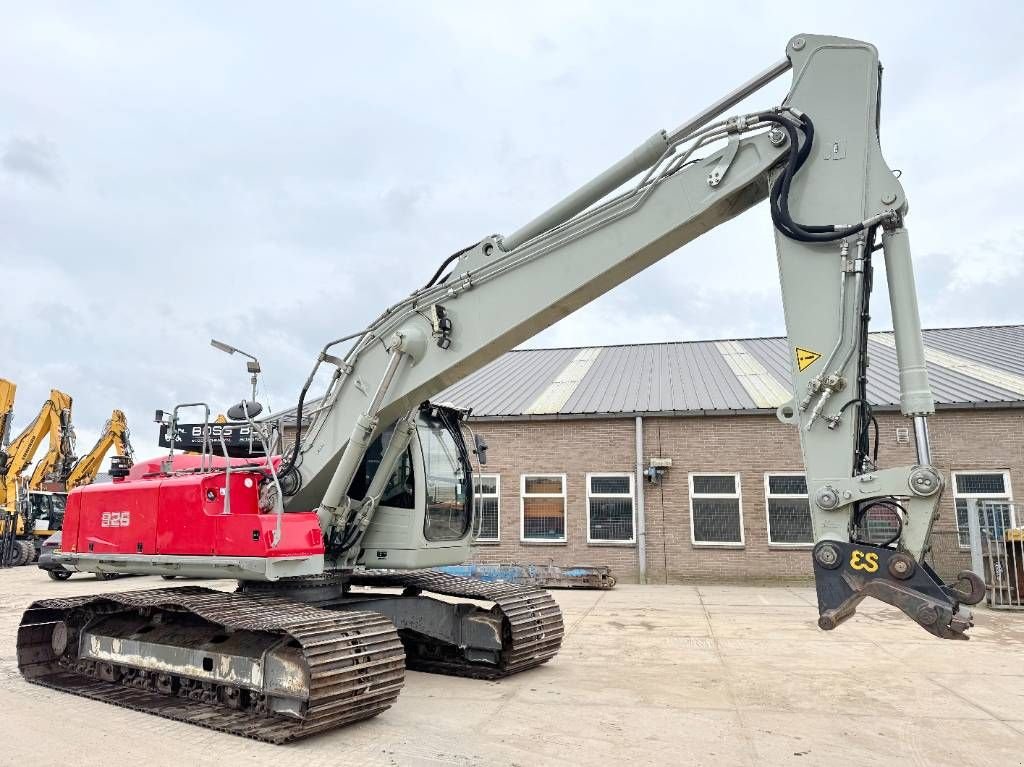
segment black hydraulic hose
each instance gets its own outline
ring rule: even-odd
[[[802,113],[799,118],[799,128],[790,120],[773,113],[762,113],[757,116],[763,121],[776,124],[786,131],[791,147],[787,160],[782,172],[774,183],[769,195],[771,212],[774,224],[779,230],[792,239],[803,242],[832,242],[863,231],[866,225],[862,222],[846,227],[838,228],[834,225],[808,225],[795,222],[789,210],[789,196],[793,180],[809,156],[813,148],[814,132],[813,123],[808,115]],[[803,133],[803,142],[799,141],[800,133]]]
[[[424,286],[424,288],[429,288],[439,279],[446,268],[457,259],[480,244],[479,241],[454,253],[445,259],[431,278]]]
[[[282,466],[279,475],[279,482],[282,482],[282,490],[286,495],[291,494],[283,489],[287,477],[288,484],[293,483],[292,476],[296,470],[302,435],[304,401],[311,383],[307,381],[300,392],[296,408],[296,430],[293,437],[293,443],[291,453],[287,460]],[[297,487],[293,487],[289,484],[289,489],[293,493],[297,491]],[[269,455],[266,460],[272,460]]]

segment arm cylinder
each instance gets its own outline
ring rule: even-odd
[[[882,237],[899,373],[902,413],[907,416],[923,416],[935,413],[934,401],[928,380],[925,355],[907,230],[901,227],[891,231],[885,230]]]

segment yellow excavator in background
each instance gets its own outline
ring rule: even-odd
[[[65,481],[65,490],[69,492],[79,486],[90,484],[95,480],[99,472],[102,462],[109,450],[113,447],[117,455],[125,458],[126,468],[130,468],[134,462],[129,430],[125,414],[120,410],[114,409],[98,440],[92,449],[75,463]]]
[[[49,519],[59,516],[62,520],[66,495],[62,492],[65,481],[74,463],[74,433],[71,423],[72,397],[54,388],[33,421],[6,446],[0,446],[0,562],[10,565],[26,564],[34,559],[37,552],[36,543],[51,534]],[[8,381],[0,381],[0,412],[4,413],[4,429],[9,428],[16,386]],[[44,437],[49,437],[49,450],[27,481],[23,475],[33,459]],[[45,487],[57,487],[61,491],[44,490]]]

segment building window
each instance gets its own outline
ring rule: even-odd
[[[628,472],[614,474],[587,474],[588,542],[595,543],[613,542],[618,543],[634,543],[634,476]]]
[[[521,540],[529,542],[565,542],[566,478],[565,474],[521,475]]]
[[[765,479],[766,505],[769,543],[775,545],[813,545],[813,531],[805,475],[795,473],[767,473]]]
[[[483,474],[477,476],[474,485],[474,495],[478,520],[478,533],[476,537],[477,542],[498,542],[500,538],[500,475]]]
[[[970,544],[968,522],[969,500],[980,500],[988,502],[982,505],[981,524],[982,529],[1001,539],[1005,530],[1015,525],[1011,503],[1012,496],[1008,473],[1004,471],[990,472],[953,472],[954,496],[959,543],[962,548],[968,548]]]
[[[690,494],[691,540],[694,545],[744,545],[739,474],[689,474]]]

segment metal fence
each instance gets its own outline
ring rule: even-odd
[[[987,602],[990,607],[1009,609],[1024,609],[1024,528],[1016,526],[1023,522],[1024,509],[1018,505],[998,500],[970,500],[967,504],[967,539],[972,569],[983,577],[988,587]],[[961,547],[963,537],[961,529]]]

